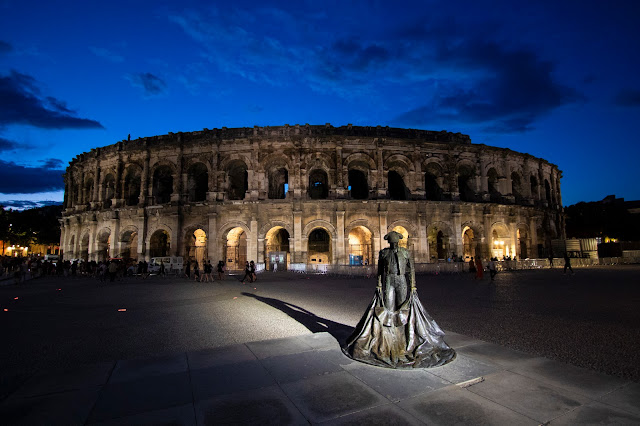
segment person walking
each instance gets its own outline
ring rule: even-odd
[[[224,262],[221,260],[220,260],[217,265],[217,268],[218,280],[222,281],[221,280],[223,279],[224,269]]]
[[[250,262],[250,270],[252,281],[253,282],[257,281],[257,277],[256,270],[255,262],[253,260],[251,261]]]
[[[248,278],[250,283],[251,281],[252,283],[252,276],[249,262],[247,261],[245,265],[245,274],[242,279],[242,284],[245,284],[245,280]]]
[[[476,265],[476,274],[475,279],[483,280],[483,267],[481,259],[479,256],[476,256],[476,261],[475,259]]]
[[[491,258],[487,265],[490,275],[491,281],[494,281],[495,276],[497,273],[496,264],[494,258]]]
[[[563,272],[565,275],[568,268],[573,276],[574,272],[571,266],[570,259],[567,252],[565,252],[564,255],[564,259],[565,263],[564,268],[564,272]]]
[[[469,263],[469,272],[475,274],[476,272],[476,268],[475,264],[474,257],[471,257]]]
[[[210,277],[212,282],[213,280],[211,274],[211,273],[212,268],[209,260],[205,264],[203,260],[203,275],[201,281],[202,282],[209,282]]]
[[[194,281],[198,281],[199,282],[201,281],[200,274],[200,270],[199,265],[197,260],[195,261],[194,262]]]

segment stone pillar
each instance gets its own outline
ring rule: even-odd
[[[512,219],[508,225],[511,242],[510,255],[512,259],[514,255],[517,255],[517,251],[516,247],[517,241],[517,226],[515,222],[515,219]]]
[[[384,237],[387,233],[387,229],[388,225],[387,221],[388,217],[388,212],[386,211],[379,211],[379,230],[380,234],[378,240],[378,247],[382,248],[386,247]]]
[[[109,253],[110,257],[121,257],[122,250],[121,249],[120,226],[120,221],[118,217],[114,215],[113,219],[111,221],[111,231]]]
[[[529,217],[529,229],[531,245],[531,252],[528,256],[533,257],[535,252],[535,258],[539,256],[538,250],[537,231],[537,222],[535,217]]]
[[[493,251],[492,253],[493,243],[493,237],[491,233],[491,222],[492,216],[489,211],[485,211],[483,215],[483,223],[485,238],[485,249],[489,258],[493,257]]]
[[[212,261],[212,264],[217,265],[217,261],[222,260],[222,254],[219,246],[217,243],[218,239],[217,230],[217,213],[213,212],[208,214],[208,222],[207,245],[207,253],[208,259]]]
[[[89,261],[93,260],[97,260],[97,234],[96,236],[97,228],[97,222],[94,217],[91,221],[89,228],[88,254],[88,259]]]
[[[145,153],[143,164],[143,168],[141,178],[141,186],[139,200],[139,205],[143,206],[147,204],[147,195],[149,194],[148,187],[150,182],[149,175],[150,172],[149,167],[149,154],[148,149]]]
[[[463,255],[463,247],[461,219],[461,212],[452,212],[453,224],[453,230],[454,234],[455,250],[450,247],[450,251],[454,252],[459,255]],[[447,252],[447,256],[451,255]]]
[[[92,208],[95,207],[100,200],[100,190],[101,186],[100,182],[101,176],[101,169],[99,166],[99,161],[97,160],[96,162],[95,175],[93,192],[92,197],[92,202],[91,204]]]
[[[348,178],[346,183],[343,169],[342,146],[336,146],[336,162],[335,179],[336,177],[335,186],[335,190],[336,198],[345,198],[346,194],[347,194]]]
[[[258,250],[258,224],[256,218],[252,217],[250,224],[250,230],[251,234],[247,237],[247,255],[249,261],[253,260],[254,262],[257,260]]]
[[[430,257],[429,248],[426,230],[424,215],[422,214],[418,214],[418,252],[416,256],[415,262],[422,262],[424,263],[429,262]]]
[[[336,246],[335,256],[337,264],[348,264],[348,261],[346,260],[345,239],[345,211],[336,211]]]
[[[387,198],[387,186],[384,177],[384,158],[382,149],[379,145],[376,151],[377,169],[377,177],[376,190],[377,198]],[[378,143],[376,140],[376,146]],[[385,232],[383,236],[387,233]]]
[[[303,247],[302,222],[302,211],[298,210],[293,210],[293,242],[292,263],[306,263],[306,247]]]

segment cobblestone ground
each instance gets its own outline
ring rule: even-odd
[[[327,331],[342,339],[357,323],[373,295],[375,278],[351,278],[280,273],[263,273],[254,284],[241,284],[236,276],[228,276],[222,282],[198,283],[181,278],[130,279],[103,284],[92,278],[42,278],[18,285],[0,286],[0,398],[37,370],[100,361],[154,356],[322,331]],[[442,328],[531,353],[640,382],[640,265],[575,269],[575,275],[563,275],[561,269],[498,273],[495,281],[476,281],[469,275],[424,275],[417,278],[420,297],[425,307]]]

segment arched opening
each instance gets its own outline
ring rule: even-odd
[[[171,167],[164,165],[166,166],[160,166],[155,169],[153,176],[153,183],[152,196],[153,194],[155,204],[165,204],[171,202],[171,195],[173,191],[173,177]]]
[[[207,167],[202,163],[196,163],[191,166],[188,171],[187,188],[189,202],[198,202],[205,201],[208,190],[208,184],[209,176]]]
[[[318,169],[313,169],[309,175],[309,181],[308,194],[311,199],[324,199],[328,198],[328,179],[327,174],[324,170]]]
[[[308,263],[313,264],[330,264],[332,259],[331,244],[331,238],[328,232],[325,229],[317,228],[312,230],[308,238]]]
[[[411,251],[412,251],[412,247],[409,240],[409,234],[407,230],[402,226],[396,226],[391,230],[401,234],[403,238],[398,242],[398,246],[401,247],[405,248]]]
[[[390,170],[388,173],[388,187],[389,195],[390,199],[395,200],[408,200],[410,197],[409,189],[407,188],[403,179],[401,175],[397,171]]]
[[[447,259],[450,252],[450,237],[447,231],[441,229],[437,227],[431,227],[428,231],[427,239],[429,247],[430,258],[434,261],[438,259],[442,260]]]
[[[89,234],[85,233],[82,238],[80,244],[80,250],[78,256],[78,258],[83,260],[84,262],[88,262],[89,256]]]
[[[123,191],[123,195],[127,206],[134,206],[139,203],[141,184],[141,178],[139,169],[134,166],[130,166],[125,175]]]
[[[121,240],[121,250],[120,257],[126,260],[132,259],[137,261],[138,256],[137,252],[138,246],[138,232],[130,230],[123,232]]]
[[[88,178],[85,184],[84,194],[84,203],[87,204],[93,201],[94,182],[93,178]]]
[[[285,199],[288,186],[288,173],[287,169],[283,168],[277,168],[279,169],[272,170],[269,174],[269,186],[268,199]]]
[[[520,176],[517,172],[512,172],[511,176],[512,188],[512,194],[515,198],[517,203],[518,202],[522,200],[522,186]]]
[[[107,229],[103,229],[97,236],[97,261],[104,261],[111,257],[111,249],[110,245],[111,237],[111,231]]]
[[[274,270],[274,267],[277,263],[277,270],[286,270],[287,266],[290,262],[290,256],[289,233],[285,228],[277,226],[270,229],[265,236],[265,252],[266,268],[269,270]]]
[[[496,257],[500,260],[508,256],[512,256],[511,243],[506,227],[502,226],[496,226],[492,231],[491,236],[492,234],[491,248],[492,246],[492,256]]]
[[[112,206],[112,201],[115,197],[115,179],[113,174],[107,174],[104,180],[104,184],[103,203],[104,208],[108,208]]]
[[[240,270],[244,269],[247,258],[247,235],[241,227],[237,227],[232,229],[227,233],[225,249],[225,253],[226,265],[228,270]]]
[[[538,200],[538,183],[536,177],[532,175],[531,177],[530,175],[530,184],[531,196],[536,200]]]
[[[464,228],[462,235],[463,245],[463,252],[462,254],[465,260],[469,260],[471,257],[475,257],[480,255],[478,246],[476,236],[472,228],[468,227]]]
[[[475,201],[475,190],[473,189],[474,177],[474,173],[470,166],[463,165],[458,168],[458,174],[457,178],[458,184],[459,196],[461,201],[468,201],[470,202]]]
[[[164,257],[169,256],[170,250],[170,237],[167,231],[163,230],[156,230],[152,235],[150,239],[150,246],[149,257]]]
[[[546,200],[550,205],[552,201],[551,198],[551,188],[548,180],[545,179],[544,183],[545,187],[545,192]]]
[[[349,265],[371,265],[375,259],[373,258],[372,245],[372,234],[370,230],[363,226],[355,226],[350,232],[348,236],[349,240]]]
[[[440,182],[442,174],[440,167],[433,163],[428,165],[425,174],[425,191],[427,200],[436,201],[441,201],[442,199],[443,191],[441,187]]]
[[[229,165],[228,170],[228,182],[227,195],[229,200],[243,200],[248,189],[248,173],[246,164],[240,160],[236,160]]]
[[[519,259],[525,259],[529,257],[529,254],[528,245],[529,247],[527,230],[523,228],[518,228],[516,232],[517,239],[517,243],[516,245],[518,253],[517,254]]]
[[[369,189],[368,187],[367,176],[364,171],[357,169],[350,169],[348,173],[349,188],[352,199],[368,199]]]
[[[193,232],[189,233],[185,236],[185,252],[184,259],[193,261],[194,259],[202,267],[204,261],[208,260],[207,251],[207,237],[205,231],[201,229],[197,229]]]
[[[75,251],[76,250],[75,243],[75,235],[72,235],[70,240],[69,247],[69,253],[65,256],[73,258],[76,256]]]
[[[501,202],[501,194],[499,190],[499,179],[498,174],[494,167],[487,172],[488,190],[490,202],[497,203]]]

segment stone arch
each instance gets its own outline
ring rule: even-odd
[[[209,167],[205,162],[199,161],[193,161],[187,170],[187,194],[189,202],[200,202],[206,200],[207,193],[209,190]]]
[[[500,260],[507,256],[512,256],[511,249],[512,244],[508,226],[503,222],[498,221],[491,225],[490,238],[490,244],[492,257],[496,257]]]
[[[275,225],[266,232],[264,240],[264,250],[265,266],[267,270],[274,270],[276,263],[279,270],[286,270],[291,260],[291,246],[290,242],[291,234],[284,226]]]
[[[349,188],[351,198],[365,200],[363,199],[368,199],[371,186],[370,182],[372,173],[375,169],[375,163],[371,157],[363,153],[355,153],[348,156],[344,163],[348,172],[348,190]]]
[[[424,173],[425,196],[427,200],[434,201],[442,201],[443,197],[443,189],[445,181],[444,178],[444,168],[437,159],[432,159],[430,160],[426,160],[423,164],[422,169]]]
[[[523,223],[518,223],[516,227],[516,240],[515,244],[517,257],[519,259],[525,259],[530,257],[533,253],[533,248],[531,244],[531,236],[529,228],[527,224]]]
[[[307,263],[314,265],[315,264],[330,264],[334,263],[333,259],[334,255],[333,245],[335,240],[327,230],[326,228],[319,226],[310,230],[306,237],[307,243]]]
[[[319,168],[314,168],[309,172],[308,185],[308,192],[309,198],[314,199],[327,199],[329,194],[329,176],[326,170]]]
[[[457,179],[459,196],[461,201],[472,202],[476,200],[475,183],[476,179],[475,166],[470,160],[460,160],[456,166],[456,177]]]
[[[116,196],[116,189],[115,172],[109,169],[104,176],[102,187],[102,196],[103,208],[108,208],[112,206],[112,201]]]
[[[400,154],[394,154],[387,158],[384,163],[384,170],[388,171],[393,170],[397,171],[401,176],[405,177],[411,172],[416,171],[412,162],[407,156]]]
[[[226,171],[227,185],[227,198],[230,200],[243,200],[248,190],[248,170],[247,163],[241,159],[235,159],[226,163],[224,170]]]
[[[120,244],[120,251],[119,256],[125,259],[133,259],[137,261],[138,241],[141,237],[138,233],[138,228],[134,226],[128,226],[122,230],[119,238]]]
[[[538,181],[537,177],[531,173],[529,181],[531,194],[531,195],[534,200],[539,200],[539,196]]]
[[[184,232],[184,249],[183,258],[185,262],[188,260],[193,261],[193,260],[197,261],[201,270],[205,260],[208,260],[207,241],[208,240],[207,227],[203,225],[193,225],[186,228]]]
[[[462,250],[461,254],[465,260],[470,260],[471,257],[480,257],[484,255],[481,243],[482,237],[481,228],[469,222],[463,224],[461,230]]]
[[[375,235],[373,231],[366,225],[361,223],[352,224],[347,228],[345,233],[348,238],[348,247],[349,265],[369,265],[375,263],[373,248],[373,243]]]
[[[88,176],[85,176],[83,192],[84,192],[84,198],[83,202],[84,204],[88,204],[91,202],[96,200],[93,200],[94,186],[95,185],[94,178],[93,174],[89,174]]]
[[[375,161],[372,157],[362,152],[350,154],[343,162],[344,166],[348,169],[355,167],[360,168],[364,170],[366,168],[367,171],[376,170],[377,168]]]
[[[219,233],[222,247],[222,251],[227,269],[232,270],[243,270],[248,259],[248,247],[247,242],[249,238],[249,229],[243,222],[227,222],[222,228],[223,232]]]
[[[487,188],[491,202],[497,203],[501,202],[502,198],[501,192],[499,188],[499,175],[496,168],[492,166],[488,168],[486,175],[487,177]]]
[[[171,202],[171,196],[174,191],[174,181],[179,178],[176,175],[175,170],[168,162],[159,162],[152,168],[151,177],[152,193],[154,204],[165,204]]]
[[[123,176],[122,184],[123,188],[122,192],[125,203],[128,206],[134,206],[138,204],[141,191],[141,183],[142,167],[137,163],[129,163],[126,167]]]
[[[171,232],[161,227],[157,227],[153,232],[149,232],[148,242],[149,252],[149,257],[163,257],[170,256],[171,250]]]
[[[317,228],[321,228],[326,229],[332,239],[332,240],[336,238],[337,234],[335,227],[329,222],[325,220],[321,219],[316,219],[311,221],[303,228],[302,235],[308,238],[308,236],[312,229]]]
[[[452,242],[455,241],[451,226],[447,222],[438,221],[429,224],[427,227],[427,238],[431,260],[446,259],[452,254]]]
[[[112,233],[110,228],[105,227],[96,233],[96,241],[95,241],[97,261],[106,261],[108,258],[113,257],[112,254],[113,247],[112,246]]]
[[[86,262],[89,260],[90,249],[89,244],[90,237],[90,233],[89,229],[86,229],[80,234],[81,236],[79,243],[79,248],[78,253],[76,253],[78,259],[81,259]]]
[[[293,227],[288,223],[283,221],[277,220],[271,220],[260,227],[258,234],[258,239],[262,239],[266,238],[267,233],[273,228],[279,227],[285,229],[291,236]]]
[[[518,170],[512,170],[510,178],[511,178],[511,193],[515,198],[516,202],[520,202],[523,197],[524,191],[521,174]]]

